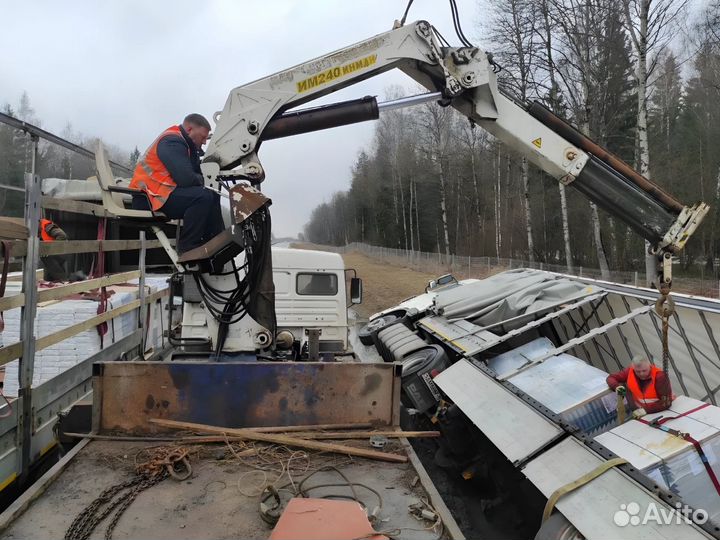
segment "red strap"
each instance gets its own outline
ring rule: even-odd
[[[720,495],[720,482],[710,464],[706,454],[702,448],[701,443],[695,439],[688,433],[682,433],[679,437],[691,443],[700,458],[713,485],[718,495]],[[663,418],[656,421],[649,421],[643,418],[637,419],[641,422],[649,426],[667,432],[660,426],[666,422],[683,417],[709,406],[709,404],[705,403],[704,404],[673,417]]]
[[[688,415],[705,408],[709,406],[709,403],[704,403],[697,407],[672,417],[666,417],[660,418],[656,421],[653,422],[656,424],[661,425],[669,421],[677,419]]]
[[[701,460],[714,487],[718,495],[720,495],[720,483],[717,478],[714,471],[711,466],[707,457],[699,442],[687,434],[685,439],[692,443]]]
[[[97,238],[100,242],[100,246],[98,252],[98,263],[95,267],[91,276],[91,277],[98,278],[104,276],[104,253],[102,247],[102,242],[105,238],[106,224],[108,218],[101,218],[98,223],[98,234]],[[108,296],[107,291],[104,285],[101,290],[97,313],[99,315],[107,311]],[[96,326],[100,339],[101,349],[104,348],[103,337],[108,331],[108,322],[103,322]]]
[[[10,241],[4,240],[1,242],[3,251],[3,258],[2,273],[0,277],[0,298],[4,297],[6,286],[9,266],[11,247],[12,245]],[[2,312],[0,312],[0,332],[4,331],[4,320]]]

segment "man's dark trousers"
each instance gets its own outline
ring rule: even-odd
[[[224,230],[225,226],[222,217],[220,205],[220,195],[200,186],[191,186],[189,187],[176,187],[160,210],[163,214],[172,219],[183,219],[183,225],[180,235],[177,249],[180,254],[202,245]]]

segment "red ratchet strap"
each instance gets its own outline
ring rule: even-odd
[[[668,421],[677,419],[688,415],[709,406],[709,404],[704,404],[673,417],[661,418],[651,421],[641,418],[637,420],[649,426],[679,437],[691,443],[701,460],[712,483],[718,495],[720,495],[720,483],[702,447],[700,442],[695,439],[687,433],[678,434],[669,432],[667,428],[661,426]]]
[[[4,297],[7,281],[12,243],[6,240],[1,241],[3,252],[3,258],[2,273],[0,277],[0,298]],[[2,312],[0,312],[0,332],[4,331],[4,320]]]
[[[98,231],[97,240],[99,241],[98,262],[93,271],[91,277],[96,278],[102,277],[105,273],[104,264],[104,254],[102,246],[102,242],[105,238],[106,226],[107,218],[101,218],[98,223]],[[105,286],[102,285],[97,313],[99,315],[107,311],[108,296],[107,291]],[[96,326],[100,339],[101,350],[104,347],[103,338],[108,330],[108,322],[103,322]]]
[[[3,252],[3,257],[2,272],[0,276],[0,298],[4,297],[5,294],[10,260],[12,243],[6,240],[1,241]],[[3,393],[0,387],[0,395],[7,405],[7,411],[1,414],[0,413],[0,418],[5,418],[10,416],[13,412],[12,404]],[[4,331],[4,320],[2,312],[0,312],[0,332]]]
[[[703,404],[695,408],[689,410],[676,416],[670,417],[660,417],[652,421],[653,424],[661,425],[669,421],[677,419],[688,415],[705,408],[709,406],[709,403],[703,403]],[[650,423],[649,421],[644,423]]]

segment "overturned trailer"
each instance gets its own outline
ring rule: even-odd
[[[497,485],[502,505],[515,504],[521,515],[531,511],[533,497],[546,504],[542,517],[536,514],[540,538],[580,537],[591,538],[680,538],[718,536],[720,512],[720,465],[716,457],[720,444],[720,409],[716,406],[720,380],[717,333],[720,328],[720,301],[675,294],[675,311],[669,319],[668,372],[676,395],[669,410],[636,420],[618,421],[618,401],[605,382],[606,374],[626,367],[634,354],[643,353],[659,362],[663,357],[662,317],[655,312],[656,291],[533,270],[514,270],[425,296],[411,308],[401,305],[377,315],[390,324],[370,323],[375,347],[385,360],[403,364],[403,400],[410,414],[404,418],[409,425],[422,425],[429,419],[443,434],[435,459],[454,474]]]

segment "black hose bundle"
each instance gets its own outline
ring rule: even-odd
[[[218,275],[234,275],[236,287],[229,290],[221,290],[210,284],[200,272],[194,272],[193,276],[206,309],[217,322],[219,326],[215,352],[219,356],[225,343],[230,325],[236,324],[248,314],[262,326],[266,328],[274,335],[276,328],[274,304],[274,287],[272,279],[271,240],[271,223],[269,210],[267,206],[257,211],[240,225],[235,226],[241,228],[241,241],[245,256],[245,263],[239,267],[232,261],[232,270]]]

